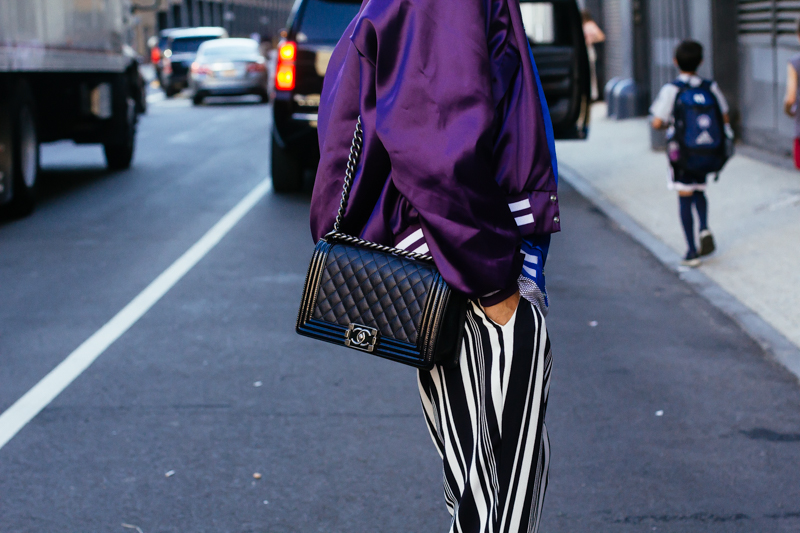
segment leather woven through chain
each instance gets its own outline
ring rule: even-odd
[[[345,327],[354,322],[376,328],[382,336],[416,345],[427,296],[438,275],[433,268],[413,263],[396,256],[343,244],[333,246],[329,253],[322,277],[313,314],[315,319],[336,323]]]
[[[433,262],[429,256],[378,244],[339,232],[347,205],[363,143],[363,133],[361,117],[359,114],[346,167],[340,206],[334,224],[333,230],[324,237],[327,239],[332,238],[337,240],[387,253],[391,253],[411,259]]]

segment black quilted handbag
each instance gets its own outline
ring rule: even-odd
[[[345,177],[341,203],[333,230],[322,238],[316,245],[306,279],[296,329],[299,334],[366,352],[422,369],[431,369],[435,363],[452,367],[458,362],[466,312],[467,298],[450,289],[428,256],[372,243],[340,232],[340,227],[347,203],[362,145],[361,117],[359,116],[352,144]]]

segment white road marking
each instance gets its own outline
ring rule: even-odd
[[[202,237],[109,321],[85,341],[55,368],[4,412],[0,416],[0,450],[4,447],[13,437],[77,378],[109,347],[130,328],[224,238],[227,234],[271,189],[271,180],[268,178],[261,182],[224,216]]]

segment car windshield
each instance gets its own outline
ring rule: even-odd
[[[357,14],[361,6],[361,1],[346,0],[308,0],[305,4],[297,30],[297,42],[304,42],[326,44],[335,44],[341,37],[348,25]]]
[[[574,22],[570,16],[569,5],[565,2],[529,1],[522,0],[520,5],[523,22],[527,36],[532,45],[546,45],[569,46],[573,44],[572,26]]]
[[[173,39],[170,47],[173,53],[183,53],[196,52],[202,43],[211,40],[219,38],[215,36],[199,36],[197,37],[184,37]]]

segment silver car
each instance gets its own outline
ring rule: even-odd
[[[191,67],[190,83],[193,93],[193,101],[195,105],[201,104],[206,96],[220,96],[253,94],[260,96],[263,102],[268,101],[266,61],[259,49],[259,43],[253,39],[241,38],[228,38],[204,42],[198,49],[197,56]]]

